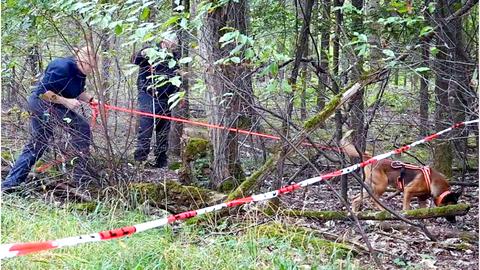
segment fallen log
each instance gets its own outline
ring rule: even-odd
[[[450,216],[458,216],[467,214],[471,206],[467,204],[458,204],[456,205],[450,205],[441,207],[427,208],[423,208],[398,212],[408,219],[425,219]],[[350,215],[346,212],[342,211],[316,211],[294,210],[278,209],[280,210],[274,211],[270,208],[264,211],[268,215],[276,215],[276,214],[288,216],[313,218],[319,220],[347,220],[351,219]],[[357,217],[361,220],[399,220],[397,218],[387,211],[367,211],[358,213]]]
[[[366,86],[383,78],[386,72],[386,71],[382,69],[369,75],[341,91],[340,93],[333,97],[329,103],[325,105],[324,109],[307,120],[304,124],[304,128],[291,140],[291,144],[287,145],[285,156],[293,153],[295,148],[299,147],[308,137],[313,132],[319,128],[336,110],[346,102],[355,94]],[[264,177],[272,171],[282,155],[281,147],[277,147],[276,151],[272,155],[262,166],[244,181],[233,191],[228,195],[227,200],[231,200],[245,196],[250,193],[251,189],[263,180]]]
[[[149,204],[154,206],[161,207],[170,212],[175,213],[179,213],[198,208],[209,206],[223,200],[225,195],[214,191],[194,186],[181,185],[181,184],[173,180],[168,180],[158,183],[131,183],[128,188],[129,189],[129,193],[133,201],[138,204]]]
[[[477,232],[464,231],[456,229],[450,229],[445,227],[439,226],[427,226],[427,229],[431,231],[439,238],[458,238],[463,241],[471,243],[478,243],[479,238]],[[380,222],[377,227],[386,232],[397,231],[411,231],[412,227],[404,224],[395,223],[387,222]],[[416,229],[418,228],[413,228]]]

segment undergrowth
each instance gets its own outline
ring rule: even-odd
[[[346,257],[342,252],[325,253],[321,250],[303,245],[297,245],[291,236],[299,232],[284,231],[282,236],[270,237],[260,235],[254,219],[250,218],[244,224],[234,223],[226,227],[224,222],[213,226],[199,226],[182,224],[160,228],[136,234],[127,238],[88,244],[37,253],[3,260],[1,264],[2,269],[358,269],[349,253]],[[147,215],[140,210],[129,210],[116,204],[101,204],[91,213],[75,211],[70,207],[54,207],[36,199],[26,199],[11,195],[2,195],[1,220],[1,243],[7,243],[48,240],[84,234],[150,221],[160,217]]]

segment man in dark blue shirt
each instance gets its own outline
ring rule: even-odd
[[[31,94],[28,99],[28,109],[31,114],[31,138],[7,176],[1,185],[2,191],[11,191],[17,189],[25,180],[32,167],[43,154],[53,133],[53,127],[59,125],[64,126],[71,135],[71,143],[74,149],[74,160],[73,177],[77,186],[85,184],[86,174],[86,159],[89,155],[89,149],[91,137],[91,132],[88,122],[73,110],[81,105],[80,101],[87,102],[97,102],[92,95],[85,92],[86,76],[91,73],[96,66],[96,55],[92,49],[88,47],[75,50],[75,56],[56,59],[49,63],[43,77]]]
[[[177,44],[175,38],[165,39],[158,46],[150,47],[146,47],[142,49],[132,57],[132,62],[140,67],[137,81],[138,95],[138,109],[143,112],[170,116],[170,112],[168,104],[168,99],[170,95],[178,91],[179,88],[167,81],[177,75],[178,67],[177,61],[178,57],[174,50]],[[138,120],[137,125],[138,129],[136,149],[134,155],[136,161],[142,162],[147,160],[150,149],[150,143],[154,126],[156,134],[156,145],[154,151],[156,157],[153,166],[159,168],[167,166],[168,135],[170,128],[170,122],[163,119],[141,116]],[[148,55],[158,53],[159,51],[167,55],[163,60],[161,56],[156,59],[149,59]]]

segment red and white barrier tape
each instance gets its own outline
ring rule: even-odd
[[[279,196],[313,184],[318,182],[342,175],[351,173],[356,170],[383,159],[385,159],[395,154],[399,154],[408,150],[413,147],[433,140],[441,135],[454,129],[480,122],[476,120],[458,123],[446,129],[426,137],[423,139],[404,146],[384,154],[378,155],[366,161],[350,166],[346,168],[302,181],[298,183],[283,187],[277,190],[265,193],[242,198],[200,209],[189,211],[159,219],[139,224],[92,234],[65,238],[54,240],[39,242],[4,244],[0,245],[0,259],[18,256],[46,250],[54,249],[86,243],[113,239],[127,236],[154,228],[163,226],[167,224],[205,214],[205,213],[214,212],[224,208],[234,207],[248,203],[272,199]]]
[[[276,140],[278,141],[282,139],[281,137],[269,134],[244,130],[245,129],[231,128],[227,127],[203,122],[195,121],[183,118],[173,117],[169,116],[150,113],[140,111],[116,106],[105,104],[102,105],[108,115],[108,110],[111,110],[128,113],[141,116],[145,116],[162,119],[170,121],[180,122],[186,124],[211,128],[218,129],[222,129],[231,132],[247,135],[261,137]],[[43,173],[51,167],[65,162],[65,158],[60,158],[47,163],[35,169],[35,171],[39,173]],[[92,113],[91,126],[94,127],[99,114],[101,113],[99,108],[100,104],[96,103],[90,103]],[[302,145],[307,146],[314,146],[320,149],[324,150],[335,151],[339,152],[343,150],[337,147],[333,147],[317,144],[312,144],[307,142],[303,142]]]
[[[146,116],[156,118],[198,126],[207,127],[205,128],[222,129],[231,132],[247,135],[261,137],[276,140],[281,140],[281,137],[269,134],[251,131],[242,129],[223,126],[203,122],[195,121],[183,118],[175,117],[164,115],[155,114],[127,108],[125,108],[107,104],[102,105],[106,111],[111,110],[133,114],[142,116]],[[96,120],[99,114],[99,108],[100,104],[91,104],[92,110],[92,127],[96,122]],[[320,149],[326,150],[341,151],[338,147],[331,147],[318,144],[314,145]],[[301,145],[310,146],[314,146],[310,143],[305,142]]]

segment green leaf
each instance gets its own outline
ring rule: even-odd
[[[224,43],[232,40],[240,33],[238,31],[234,31],[232,32],[228,32],[223,35],[219,40],[220,43]]]
[[[187,24],[188,22],[186,18],[182,18],[179,24],[182,29],[187,29]]]
[[[177,76],[170,78],[169,81],[173,85],[177,87],[181,87],[180,86],[182,83],[180,79],[180,76]]]
[[[391,58],[395,58],[395,53],[391,50],[387,49],[383,49],[385,50],[382,50],[382,53],[386,55],[387,57]]]
[[[169,108],[170,110],[177,106],[178,103],[183,99],[185,95],[185,91],[179,91],[169,96],[168,100],[168,104],[170,104]]]
[[[279,68],[278,64],[275,62],[271,64],[270,67],[270,71],[273,76],[276,76],[278,74]]]
[[[428,4],[428,8],[429,12],[433,14],[435,12],[436,8],[436,2],[431,2]]]
[[[177,62],[173,59],[170,59],[168,63],[168,66],[171,70],[174,66],[175,68],[176,63]]]
[[[255,55],[255,54],[252,48],[248,48],[247,50],[246,48],[244,55],[246,59],[252,59]]]
[[[192,57],[185,57],[179,60],[180,65],[181,64],[185,64],[191,62],[193,60]]]
[[[237,64],[241,62],[241,59],[238,57],[231,57],[230,60],[231,62],[236,63],[237,63]]]
[[[429,67],[418,67],[420,68],[415,68],[414,71],[419,73],[423,73],[431,70],[430,69]]]
[[[147,21],[149,17],[150,13],[150,8],[146,7],[142,10],[142,12],[140,16],[140,20],[145,21]]]
[[[233,49],[231,50],[229,54],[232,55],[234,55],[238,53],[244,46],[244,44],[240,44],[238,45]]]
[[[133,64],[128,64],[127,66],[126,64],[127,70],[124,71],[126,77],[130,76],[138,70],[138,66]]]
[[[123,31],[123,29],[122,25],[119,24],[115,26],[114,31],[117,36],[121,35]]]
[[[433,27],[429,26],[426,26],[422,28],[420,32],[420,37],[424,36],[428,34],[433,31]]]
[[[176,23],[180,18],[179,16],[173,16],[169,18],[163,25],[166,27],[170,26],[171,25]]]
[[[440,50],[436,47],[430,47],[430,52],[434,57],[439,51]]]

